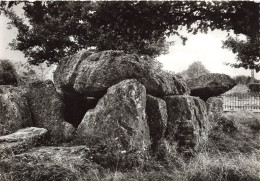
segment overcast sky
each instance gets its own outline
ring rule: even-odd
[[[164,69],[171,70],[177,73],[186,69],[187,69],[190,64],[195,61],[201,61],[210,72],[215,73],[223,73],[227,74],[231,76],[240,75],[245,75],[250,76],[251,71],[243,69],[242,68],[238,69],[232,68],[224,64],[225,61],[230,63],[235,62],[235,55],[229,50],[221,48],[222,44],[221,41],[225,39],[227,32],[219,31],[217,30],[206,34],[188,35],[188,40],[185,46],[182,44],[181,40],[175,37],[171,37],[170,39],[175,40],[175,44],[171,46],[169,50],[169,54],[165,55],[162,55],[157,59],[164,64]],[[27,61],[22,52],[11,50],[8,45],[16,36],[17,31],[14,29],[8,30],[7,27],[8,19],[0,15],[0,58],[9,59],[13,61]],[[260,79],[260,72],[254,75],[256,78]]]
[[[182,71],[188,68],[189,65],[195,61],[201,61],[208,70],[213,73],[223,73],[227,74],[231,76],[241,75],[245,75],[250,76],[252,71],[246,70],[242,68],[238,69],[233,68],[224,64],[225,63],[236,63],[236,58],[235,54],[233,54],[231,50],[221,48],[222,46],[222,42],[225,38],[227,36],[227,32],[218,30],[214,30],[216,31],[211,31],[206,34],[188,35],[188,40],[185,45],[182,45],[182,41],[179,39],[173,38],[177,40],[174,45],[170,47],[169,54],[165,55],[162,55],[157,59],[164,64],[164,69],[168,70],[172,70],[176,72]],[[254,75],[256,78],[260,79],[260,72]]]

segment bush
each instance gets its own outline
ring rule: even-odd
[[[8,60],[0,60],[0,85],[17,85],[17,74],[15,69],[12,63]]]
[[[249,88],[251,92],[260,92],[260,83],[252,83],[248,85],[248,89]]]

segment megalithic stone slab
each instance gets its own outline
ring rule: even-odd
[[[202,75],[196,78],[188,80],[187,83],[187,84],[191,91],[191,95],[200,97],[202,100],[207,101],[208,98],[211,97],[218,96],[224,93],[233,88],[236,84],[234,80],[229,76],[224,74],[214,73],[210,73],[208,74]]]
[[[171,75],[163,71],[154,70],[152,63],[144,59],[140,59],[136,54],[126,54],[122,51],[111,51],[104,51],[96,53],[91,53],[87,51],[84,51],[61,60],[54,74],[54,81],[57,88],[61,89],[61,91],[72,94],[75,92],[88,97],[102,97],[106,92],[108,88],[126,79],[136,79],[145,86],[148,94],[155,96],[176,95],[189,94],[189,90],[184,81],[180,78],[174,75]]]
[[[173,144],[178,143],[178,150],[186,152],[187,151],[196,151],[207,138],[207,132],[208,118],[206,106],[204,101],[196,97],[188,96],[178,96],[169,96],[163,97],[167,105],[168,121],[166,133],[166,140]]]
[[[128,150],[143,150],[147,149],[150,144],[150,139],[149,130],[146,118],[145,110],[146,102],[146,91],[144,86],[137,81],[133,79],[123,81],[109,88],[106,95],[101,98],[94,109],[88,111],[85,115],[81,123],[78,128],[77,132],[79,137],[87,142],[92,139],[98,138],[99,142],[107,143],[107,146],[111,148],[111,149],[123,151]],[[93,144],[99,144],[97,142]]]

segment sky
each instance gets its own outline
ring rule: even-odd
[[[236,69],[238,68],[233,68],[229,66],[225,65],[225,63],[236,63],[236,55],[230,50],[221,48],[222,46],[222,42],[227,37],[228,32],[224,31],[216,30],[215,31],[211,31],[206,34],[199,33],[196,35],[187,35],[188,39],[185,45],[182,45],[182,41],[174,36],[169,39],[173,40],[177,40],[174,45],[169,48],[169,53],[165,55],[161,55],[158,60],[163,63],[163,68],[167,70],[171,70],[177,73],[187,69],[189,65],[196,61],[201,61],[204,66],[212,73],[222,73],[227,74],[231,76],[243,75],[250,76],[251,74],[251,70],[246,70],[242,68]],[[256,78],[260,79],[260,73],[255,73]]]
[[[169,53],[165,55],[162,55],[156,59],[163,64],[163,69],[173,71],[177,73],[189,68],[187,67],[195,61],[201,61],[204,66],[212,73],[223,73],[232,76],[242,75],[251,76],[251,70],[246,70],[242,68],[238,69],[233,68],[224,64],[224,62],[232,63],[236,62],[235,54],[232,53],[231,50],[221,48],[222,42],[225,38],[227,36],[227,32],[218,30],[210,31],[206,34],[199,33],[195,35],[186,34],[184,29],[183,34],[187,35],[188,41],[187,39],[186,45],[182,45],[182,41],[176,37],[170,37],[169,40],[174,40],[175,42],[169,49]],[[17,29],[7,29],[8,25],[8,19],[2,15],[0,15],[0,59],[8,59],[14,62],[21,61],[26,63],[26,58],[22,52],[13,50],[7,45],[15,38],[17,34]],[[260,73],[255,73],[255,77],[260,80]]]

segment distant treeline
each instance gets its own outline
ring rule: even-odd
[[[251,83],[251,77],[249,76],[240,75],[238,76],[233,77],[233,78],[237,84],[241,84],[246,85],[250,83]],[[254,83],[260,83],[260,80],[256,79],[254,79]]]

